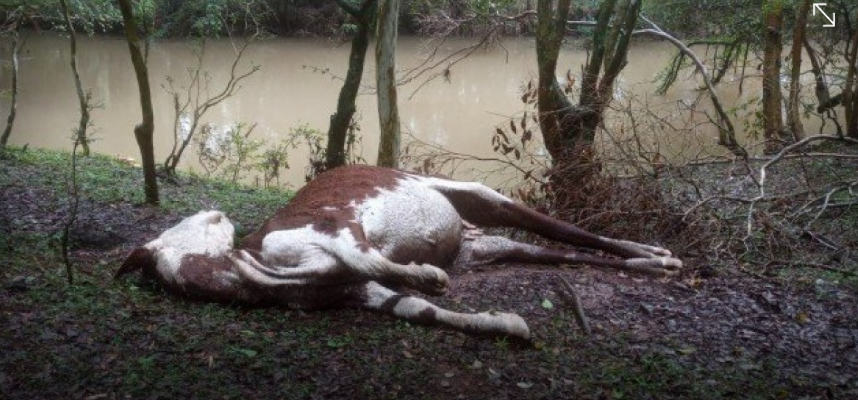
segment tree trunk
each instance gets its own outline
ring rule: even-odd
[[[583,71],[579,104],[573,106],[560,88],[556,78],[557,55],[564,36],[570,4],[570,0],[539,0],[537,7],[537,32],[536,43],[539,81],[538,90],[538,102],[540,125],[547,149],[552,156],[555,165],[568,161],[570,149],[592,146],[597,128],[601,124],[605,109],[612,97],[614,82],[627,63],[626,57],[630,37],[642,3],[638,0],[619,0],[606,0],[599,9],[593,35],[593,50]]]
[[[851,50],[847,55],[848,71],[843,93],[843,103],[845,108],[846,122],[847,126],[846,131],[848,136],[858,139],[858,29],[855,29],[854,35],[851,39]]]
[[[142,122],[134,127],[135,137],[141,152],[141,160],[144,172],[145,198],[148,205],[157,205],[159,201],[157,181],[155,166],[153,134],[154,130],[154,115],[147,66],[140,47],[136,24],[131,5],[131,0],[118,0],[123,17],[126,38],[129,48],[132,63],[134,67],[139,90],[142,115]]]
[[[765,22],[764,27],[763,96],[763,114],[765,149],[766,154],[774,154],[783,146],[782,137],[783,124],[782,119],[782,99],[780,83],[781,54],[782,50],[781,36],[782,22],[782,0],[768,0],[764,6]]]
[[[551,0],[539,0],[537,7],[536,50],[538,69],[537,103],[539,114],[539,124],[547,150],[555,161],[565,158],[567,132],[571,131],[571,115],[573,106],[558,84],[556,76],[556,70],[559,53],[565,31],[566,22],[570,5],[570,0],[560,0],[555,6]]]
[[[377,40],[375,53],[376,59],[376,72],[378,109],[381,129],[377,165],[394,168],[398,167],[400,140],[400,123],[398,113],[395,68],[395,54],[399,8],[399,0],[378,0]]]
[[[594,27],[592,52],[582,72],[581,91],[578,105],[573,105],[560,88],[556,77],[557,59],[566,29],[571,0],[539,0],[537,7],[537,32],[536,43],[538,70],[537,102],[540,127],[546,147],[552,158],[551,182],[554,207],[558,209],[574,208],[586,195],[587,190],[599,180],[599,164],[596,160],[593,145],[596,132],[602,122],[605,110],[612,98],[614,82],[627,62],[626,58],[630,37],[640,11],[641,2],[637,0],[605,0],[600,7]]]
[[[800,98],[800,78],[802,55],[802,47],[805,35],[808,15],[811,5],[811,0],[803,0],[797,11],[791,51],[791,56],[790,85],[789,96],[787,105],[788,109],[788,123],[789,129],[795,141],[801,140],[807,136],[801,121]]]
[[[87,131],[90,121],[90,103],[88,98],[89,94],[84,91],[77,66],[77,50],[76,33],[70,18],[69,8],[66,0],[60,0],[65,22],[70,36],[70,63],[73,74],[80,110],[80,116],[79,125],[75,133],[75,140],[81,145],[83,157],[87,157],[90,155],[89,140],[87,136]]]
[[[13,43],[13,48],[11,56],[12,60],[11,67],[12,67],[10,108],[6,126],[0,138],[0,154],[4,151],[6,147],[13,128],[14,122],[16,117],[18,90],[19,61],[18,56],[20,52],[21,44],[20,33],[21,19],[19,16],[12,27]]]
[[[363,0],[360,9],[352,9],[347,2],[339,1],[342,7],[352,14],[357,21],[358,27],[357,33],[353,39],[349,61],[349,68],[342,88],[339,95],[336,112],[330,118],[326,155],[326,169],[331,169],[345,164],[346,159],[345,146],[348,129],[356,111],[356,99],[360,86],[373,22],[375,15],[375,0]]]

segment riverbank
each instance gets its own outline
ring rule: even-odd
[[[518,348],[506,342],[416,326],[360,310],[337,310],[307,313],[274,308],[250,309],[188,302],[127,280],[116,282],[111,277],[132,247],[151,239],[186,215],[209,207],[224,210],[239,226],[239,233],[251,231],[290,196],[287,191],[250,188],[183,175],[175,184],[162,182],[163,207],[141,207],[142,172],[138,169],[102,155],[80,162],[81,212],[72,247],[77,282],[69,287],[55,245],[56,231],[66,215],[68,153],[14,149],[0,163],[0,326],[0,397],[92,399],[151,398],[475,399],[479,398],[688,399],[855,398],[858,394],[858,299],[854,290],[828,279],[809,284],[743,274],[737,264],[715,276],[703,277],[695,273],[706,265],[688,264],[688,272],[676,279],[658,279],[583,268],[506,265],[451,272],[452,290],[434,303],[460,312],[491,309],[518,312],[528,321],[535,336],[534,348]],[[558,274],[575,285],[593,327],[593,335],[585,338],[577,326]]]

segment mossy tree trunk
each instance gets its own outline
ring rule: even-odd
[[[596,130],[603,120],[604,112],[613,95],[614,82],[627,63],[626,57],[630,38],[642,4],[637,0],[607,0],[601,4],[594,30],[592,52],[583,71],[579,104],[573,105],[562,91],[556,79],[556,70],[560,47],[564,36],[570,4],[570,0],[539,0],[537,13],[538,17],[536,43],[539,81],[538,98],[540,125],[548,150],[556,162],[565,158],[569,150],[582,144],[589,145],[594,141]]]
[[[131,0],[118,0],[123,17],[125,34],[137,80],[140,98],[142,115],[142,122],[135,126],[134,131],[135,137],[141,152],[141,160],[144,172],[145,202],[150,205],[157,205],[159,200],[154,152],[154,141],[153,137],[154,127],[154,116],[148,72],[147,66],[140,45],[135,18],[132,9]]]
[[[561,88],[556,77],[557,64],[561,45],[563,40],[571,0],[559,0],[556,5],[550,0],[539,0],[537,14],[538,18],[537,27],[536,45],[538,69],[538,79],[537,98],[539,113],[539,123],[547,149],[555,161],[559,160],[564,156],[566,138],[576,134],[570,124],[574,107]]]
[[[377,39],[375,52],[376,62],[376,70],[377,94],[380,129],[380,139],[377,162],[378,166],[398,168],[400,145],[400,122],[398,114],[396,78],[395,73],[395,56],[399,9],[399,0],[378,0]]]
[[[780,79],[782,44],[781,40],[783,5],[781,0],[768,0],[764,5],[764,36],[763,85],[763,119],[765,147],[764,151],[768,154],[775,154],[783,145],[782,97]]]
[[[565,33],[571,0],[539,0],[537,7],[537,30],[536,43],[538,70],[538,102],[539,122],[546,147],[552,158],[553,167],[551,176],[556,207],[563,208],[573,205],[564,194],[569,192],[569,188],[583,189],[590,180],[597,179],[598,165],[595,161],[593,146],[596,132],[603,120],[605,110],[613,95],[614,82],[627,63],[626,59],[630,38],[642,4],[639,0],[607,0],[603,2],[598,12],[593,34],[592,51],[582,73],[579,99],[578,104],[572,104],[557,82],[556,73],[559,52]]]
[[[362,78],[366,56],[376,12],[376,0],[361,0],[359,6],[347,0],[338,0],[338,4],[351,15],[353,16],[357,23],[357,31],[352,41],[348,71],[339,95],[336,112],[330,118],[330,125],[328,133],[325,168],[329,169],[344,165],[346,161],[345,147],[348,130],[356,110],[355,104]]]

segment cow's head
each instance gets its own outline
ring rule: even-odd
[[[183,283],[178,271],[184,262],[191,258],[219,259],[227,255],[233,249],[234,233],[234,227],[226,216],[221,211],[203,211],[184,219],[180,223],[164,232],[156,239],[132,251],[126,259],[116,274],[117,278],[140,269],[144,277],[152,278],[167,284]]]

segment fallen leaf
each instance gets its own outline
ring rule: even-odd
[[[248,357],[255,357],[258,353],[257,351],[250,349],[237,349],[236,351],[243,355],[247,356]]]
[[[546,299],[544,299],[541,304],[541,305],[543,308],[548,310],[553,309],[553,304],[550,300]]]

